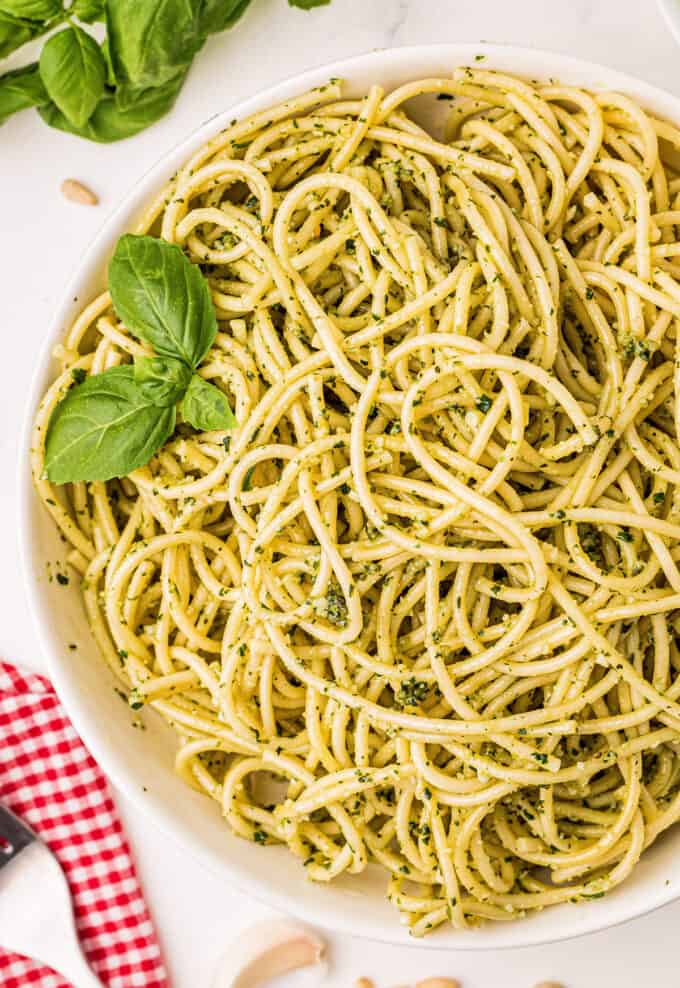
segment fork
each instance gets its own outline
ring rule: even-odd
[[[69,889],[60,865],[47,847],[26,824],[0,804],[0,944],[4,947],[30,957],[52,968],[71,982],[74,988],[103,988],[101,981],[94,975],[84,957],[76,934]]]

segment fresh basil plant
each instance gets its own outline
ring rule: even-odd
[[[209,35],[234,26],[253,0],[71,0],[0,0],[0,59],[24,44],[67,22],[63,28],[50,36],[43,48],[37,65],[0,75],[0,124],[18,111],[34,106],[48,125],[97,142],[117,141],[135,134],[152,124],[172,108],[193,60]],[[104,21],[107,33],[102,45],[80,25]],[[331,0],[287,0],[291,6],[307,9],[326,4]]]
[[[124,476],[147,463],[175,430],[178,403],[183,420],[200,431],[229,430],[237,424],[224,392],[195,373],[213,343],[218,329],[207,281],[177,246],[149,236],[126,235],[120,238],[109,266],[109,288],[114,309],[130,333],[153,346],[157,355],[136,357],[133,365],[117,366],[73,385],[56,407],[48,425],[45,454],[45,475],[54,483],[101,480]]]

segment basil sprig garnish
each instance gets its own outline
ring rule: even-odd
[[[107,480],[127,474],[148,462],[175,430],[178,403],[183,420],[200,431],[231,429],[237,424],[224,392],[195,373],[214,341],[218,329],[208,286],[199,269],[190,263],[178,247],[152,237],[125,235],[119,241],[109,267],[109,287],[114,309],[130,333],[153,346],[158,355],[135,358],[134,365],[117,366],[73,385],[56,407],[50,419],[46,438],[45,469],[48,480],[58,484],[80,481]]]

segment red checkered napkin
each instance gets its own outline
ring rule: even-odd
[[[0,800],[30,825],[56,855],[69,882],[80,940],[92,968],[107,988],[168,988],[169,984],[153,926],[139,886],[129,848],[105,776],[82,743],[65,714],[49,681],[0,662]],[[4,988],[70,988],[63,978],[44,966],[0,949],[0,985]]]

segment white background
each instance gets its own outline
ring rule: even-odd
[[[33,111],[26,111],[0,129],[0,330],[4,360],[0,397],[0,651],[6,659],[41,669],[41,661],[23,593],[16,542],[15,476],[25,451],[18,448],[24,401],[46,326],[71,274],[96,231],[127,190],[166,151],[205,120],[262,87],[326,61],[389,45],[452,41],[495,41],[547,48],[606,63],[680,94],[680,52],[651,0],[333,0],[331,6],[308,14],[288,9],[285,0],[254,0],[252,9],[233,31],[211,39],[198,57],[172,114],[143,134],[115,145],[95,145],[48,129]],[[332,966],[328,988],[349,988],[359,975],[371,975],[380,988],[406,985],[433,974],[457,976],[466,988],[527,988],[551,978],[570,988],[676,988],[680,983],[680,902],[647,917],[605,933],[559,945],[501,953],[432,953],[330,937]],[[209,988],[217,960],[240,928],[268,914],[266,910],[212,877],[121,799],[120,804],[170,969],[174,988]],[[99,193],[100,205],[92,209],[65,202],[58,189],[65,177],[79,178]],[[11,63],[22,64],[30,50]]]

